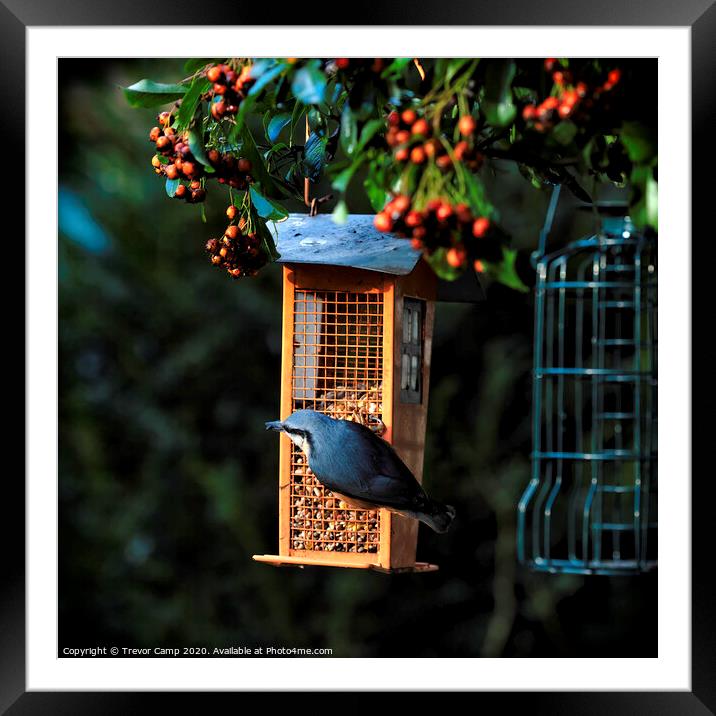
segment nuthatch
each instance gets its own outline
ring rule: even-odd
[[[440,533],[447,532],[455,515],[455,508],[434,501],[430,498],[391,446],[366,427],[355,422],[334,419],[321,413],[309,409],[296,411],[284,421],[266,422],[266,429],[284,432],[305,453],[310,468],[321,483],[353,508],[364,509],[384,508],[411,518],[419,520]]]

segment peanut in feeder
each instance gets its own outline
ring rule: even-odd
[[[278,226],[278,247],[284,267],[283,348],[280,415],[283,420],[297,410],[308,408],[335,418],[360,423],[390,443],[420,483],[422,479],[432,335],[436,300],[475,302],[484,296],[474,273],[453,284],[441,282],[408,242],[375,231],[371,216],[351,216],[343,225],[335,225],[328,216],[309,217],[296,215]],[[301,450],[284,436],[280,448],[279,489],[279,555],[254,555],[255,560],[276,565],[319,565],[373,569],[384,572],[436,570],[437,566],[416,561],[418,523],[393,511],[356,508],[332,493],[313,475]]]

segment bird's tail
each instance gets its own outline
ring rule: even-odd
[[[418,519],[427,525],[437,533],[444,533],[448,531],[456,515],[456,511],[454,507],[450,505],[445,505],[431,500],[425,511],[417,515]]]

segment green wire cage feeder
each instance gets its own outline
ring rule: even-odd
[[[599,207],[601,227],[597,234],[580,239],[552,253],[546,253],[546,241],[560,196],[558,186],[553,193],[535,261],[536,271],[533,404],[533,446],[531,479],[518,504],[517,552],[519,561],[532,569],[555,573],[602,574],[633,574],[651,570],[656,567],[657,531],[657,264],[656,239],[636,232],[624,208]]]

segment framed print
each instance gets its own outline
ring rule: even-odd
[[[255,12],[176,5],[164,8],[0,4],[7,102],[8,210],[25,202],[24,226],[26,485],[8,479],[13,517],[2,620],[2,707],[12,713],[125,713],[198,692],[255,691],[474,691],[543,712],[716,713],[709,519],[714,490],[706,472],[692,469],[692,445],[707,442],[708,419],[691,419],[692,376],[708,375],[710,348],[691,353],[692,326],[709,305],[698,297],[711,261],[691,262],[691,237],[707,213],[712,136],[715,10],[708,0],[679,4],[506,6],[382,7],[374,25],[305,24],[291,13],[275,25]],[[658,278],[658,233],[669,242]]]

